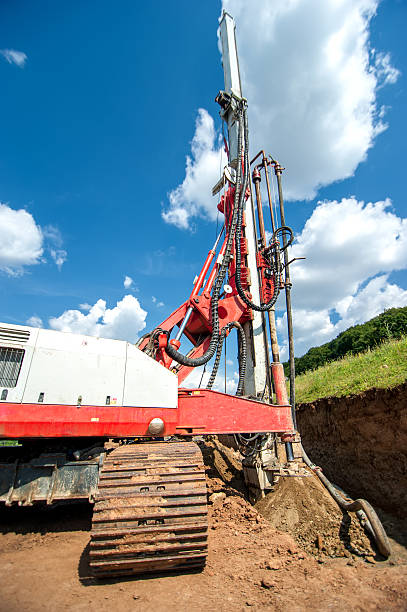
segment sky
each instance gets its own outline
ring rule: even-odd
[[[160,323],[187,298],[221,222],[211,190],[225,166],[220,116],[214,98],[224,83],[217,36],[218,20],[223,7],[235,17],[243,92],[248,101],[251,156],[264,148],[285,167],[283,179],[287,223],[294,229],[296,239],[289,257],[306,257],[292,265],[295,344],[297,356],[331,339],[349,326],[366,321],[389,307],[407,305],[407,209],[405,195],[406,89],[407,55],[404,26],[407,21],[407,3],[402,0],[229,0],[195,3],[184,1],[147,3],[99,0],[61,2],[4,0],[0,4],[0,322],[26,324],[131,341]],[[277,324],[283,359],[287,358],[284,304],[278,301]],[[229,387],[236,381],[236,366],[228,359]]]

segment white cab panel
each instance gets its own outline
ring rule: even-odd
[[[128,343],[127,346],[127,362],[124,392],[123,405],[128,406],[149,406],[173,408],[177,408],[178,390],[178,379],[176,375],[165,368],[134,346]],[[154,398],[154,404],[150,403],[153,396]]]
[[[0,387],[0,395],[3,390],[7,388],[7,397],[0,401],[70,405],[76,404],[102,406],[106,405],[177,408],[178,380],[176,375],[169,371],[128,342],[87,336],[56,331],[2,324],[0,322],[0,350],[10,348],[24,349],[24,356],[16,387]]]
[[[122,400],[126,354],[126,343],[124,342],[41,329],[39,333],[23,399],[23,403],[37,403],[41,393],[44,394],[42,403],[53,404],[66,404],[70,405],[80,403],[84,405],[106,405],[106,397],[112,403],[121,404]]]

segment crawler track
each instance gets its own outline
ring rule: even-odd
[[[110,577],[171,570],[182,570],[202,567],[205,563],[207,552],[207,511],[205,473],[201,453],[197,445],[191,442],[167,443],[156,442],[121,446],[110,453],[106,459],[101,473],[98,493],[94,509],[90,548],[90,564],[93,574],[98,577]]]

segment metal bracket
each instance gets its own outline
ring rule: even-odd
[[[234,171],[230,166],[225,166],[224,169],[222,176],[213,188],[212,190],[212,194],[213,196],[217,194],[226,184],[228,182],[233,185],[235,184],[235,180],[233,175]]]

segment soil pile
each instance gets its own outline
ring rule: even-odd
[[[376,555],[369,540],[355,515],[349,515],[341,510],[317,478],[312,473],[310,477],[280,478],[275,491],[256,503],[256,508],[276,529],[290,533],[304,550],[320,559],[327,557],[344,557],[348,558],[369,557]]]
[[[290,534],[301,548],[321,560],[331,557],[344,557],[351,559],[375,557],[375,550],[356,516],[342,511],[315,475],[311,471],[309,477],[285,477],[280,479],[274,491],[255,504],[256,510],[276,529]],[[224,491],[229,494],[234,488],[244,496],[246,492],[239,453],[224,446],[215,438],[202,447],[207,471],[207,483],[209,491]]]

